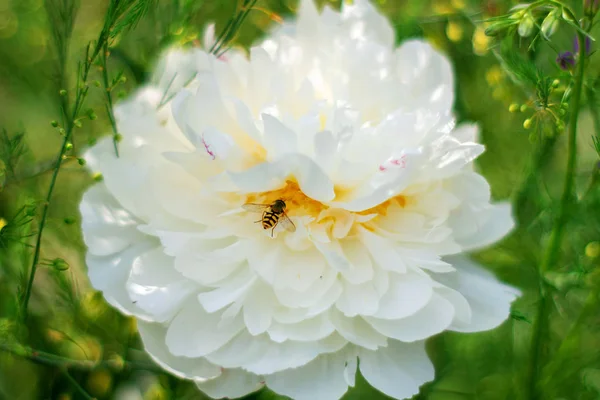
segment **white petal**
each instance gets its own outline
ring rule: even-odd
[[[176,93],[197,74],[199,65],[199,51],[194,49],[190,50],[185,50],[178,48],[170,48],[160,58],[161,61],[154,72],[152,80],[157,83],[162,98],[166,100]]]
[[[465,327],[471,325],[472,313],[471,308],[466,298],[459,292],[448,287],[436,287],[435,292],[443,297],[453,305],[454,309],[454,318],[449,330],[452,330],[457,327]]]
[[[188,173],[190,177],[195,179],[200,182],[204,181],[218,174],[222,171],[222,166],[219,162],[215,162],[210,154],[207,153],[206,149],[203,145],[200,149],[196,148],[190,152],[163,152],[162,155],[165,159],[177,165],[183,169]]]
[[[379,308],[373,317],[384,319],[399,319],[407,317],[416,313],[428,304],[433,294],[432,283],[427,279],[422,276],[415,273],[409,273],[405,274],[390,274],[390,284],[387,292],[381,299],[379,303]]]
[[[475,124],[466,123],[462,124],[452,131],[452,136],[461,142],[470,142],[479,143],[479,127]]]
[[[170,353],[165,343],[166,333],[166,328],[159,324],[138,321],[138,329],[146,351],[156,363],[169,372],[181,378],[198,380],[218,377],[221,373],[221,369],[202,358],[177,357]]]
[[[253,336],[246,332],[242,332],[218,350],[205,357],[214,364],[223,366],[227,368],[235,368],[239,367],[259,375],[272,373],[289,368],[296,368],[309,362],[322,353],[329,353],[337,351],[346,345],[346,341],[341,336],[334,334],[322,340],[311,342],[300,342],[289,340],[283,343],[278,343],[271,340],[268,335]]]
[[[337,282],[337,273],[330,268],[325,268],[322,275],[306,290],[301,292],[292,288],[281,288],[275,287],[275,294],[282,305],[293,308],[299,307],[308,308],[312,307],[319,303],[328,293],[334,286]]]
[[[471,217],[478,226],[476,233],[465,237],[457,238],[457,242],[462,246],[463,250],[473,250],[485,247],[498,241],[508,234],[514,228],[515,224],[512,214],[512,207],[510,203],[498,203],[500,204],[489,205],[487,209],[472,213]]]
[[[361,242],[355,239],[346,239],[340,242],[344,253],[350,263],[350,267],[346,270],[340,271],[344,278],[351,283],[356,284],[364,283],[372,279],[374,275],[372,262],[368,252]]]
[[[296,368],[306,364],[316,358],[319,354],[336,352],[343,348],[348,342],[339,335],[335,333],[328,337],[317,342],[307,342],[287,341],[283,343],[279,343],[271,342],[267,349],[259,360],[250,364],[244,365],[244,369],[259,374],[271,374],[289,368]]]
[[[272,289],[260,281],[257,281],[249,292],[243,304],[244,320],[246,327],[251,335],[258,335],[266,331],[270,327],[277,301]]]
[[[210,73],[205,73],[197,75],[197,86],[196,93],[187,97],[178,103],[179,109],[172,111],[180,130],[188,135],[189,140],[194,143],[200,143],[198,133],[202,133],[209,128],[213,128],[221,132],[234,132],[236,127],[235,123],[223,101],[222,89],[219,85],[216,74]],[[179,92],[180,95],[185,92]]]
[[[292,340],[304,342],[311,342],[323,339],[333,333],[335,328],[330,319],[329,313],[322,313],[312,318],[309,318],[297,323],[289,324],[283,324],[278,322],[274,322],[268,331],[268,333],[271,339],[277,342],[283,342],[287,340]]]
[[[96,146],[86,153],[85,158],[89,165],[96,163],[100,166],[94,170],[103,174],[103,182],[114,197],[129,213],[141,219],[147,219],[147,216],[137,208],[138,196],[143,185],[147,184],[148,174],[147,170],[135,166],[142,161],[122,158],[114,160],[110,160],[106,153],[98,155],[93,153],[102,153],[101,146],[109,143],[105,141]],[[145,206],[149,208],[154,205],[155,201],[151,198]],[[145,147],[144,145],[140,152],[149,153]],[[97,156],[97,161],[90,161]]]
[[[319,13],[313,0],[301,0],[298,5],[297,20],[294,27],[296,28],[298,37],[308,40],[313,39],[318,37],[318,28],[317,30],[315,24],[319,19]]]
[[[243,320],[239,317],[231,319],[221,319],[221,313],[217,312],[210,314],[206,312],[194,297],[188,300],[179,313],[171,323],[168,329],[166,337],[166,343],[171,353],[177,356],[198,357],[204,356],[222,347],[243,329]]]
[[[360,317],[347,317],[335,309],[331,311],[331,319],[338,333],[350,342],[362,347],[373,350],[387,345],[387,338],[378,332]]]
[[[171,230],[157,229],[149,225],[138,228],[141,232],[147,232],[146,229],[151,230],[148,233],[159,237],[164,248],[165,254],[175,257],[179,257],[183,254],[193,253],[191,249],[196,249],[201,248],[200,252],[208,251],[212,251],[216,246],[212,240],[227,240],[229,244],[231,240],[228,230],[218,228],[207,230],[200,227],[192,231],[175,231]]]
[[[296,178],[301,189],[308,196],[318,201],[325,202],[332,200],[335,195],[332,182],[329,178],[313,160],[302,154],[289,154],[283,158],[271,163],[263,163],[239,173],[230,172],[229,175],[238,188],[245,192],[262,192],[277,189],[283,186],[285,179],[292,175]]]
[[[210,313],[214,312],[223,308],[236,301],[246,293],[256,280],[257,278],[255,274],[247,268],[242,268],[238,273],[230,277],[216,289],[198,294],[198,300],[205,310]]]
[[[131,299],[126,289],[126,282],[129,276],[134,260],[140,255],[154,248],[157,244],[152,241],[146,241],[134,245],[119,253],[110,256],[100,257],[88,253],[86,256],[86,263],[88,267],[88,275],[91,283],[94,288],[102,292],[108,303],[115,307],[120,311],[127,315],[135,315],[138,319],[153,320],[150,314],[149,314],[136,305]]]
[[[287,127],[278,119],[268,114],[262,114],[262,118],[264,125],[264,139],[265,147],[271,159],[277,159],[286,154],[294,153],[297,147],[297,138],[296,133]]]
[[[379,306],[380,294],[373,281],[355,285],[345,281],[344,284],[344,291],[336,303],[336,308],[349,317],[353,317],[359,315],[372,315],[377,311]]]
[[[403,90],[404,104],[412,109],[420,107],[427,107],[436,111],[449,112],[454,102],[454,85],[451,65],[448,59],[438,52],[428,43],[422,40],[407,40],[396,50],[397,70],[397,76],[406,86]]]
[[[314,245],[325,258],[328,263],[328,267],[332,268],[339,272],[346,271],[350,270],[350,264],[343,251],[338,240],[334,240],[327,243],[324,243],[316,241],[313,242]]]
[[[436,165],[437,170],[435,173],[435,178],[440,179],[451,176],[462,170],[465,166],[469,164],[477,157],[484,152],[484,146],[474,143],[461,143],[450,137],[438,144],[433,144],[436,146],[435,151],[431,156],[432,160]]]
[[[489,203],[491,195],[491,190],[489,184],[482,175],[471,171],[464,171],[464,172],[455,176],[451,179],[445,182],[445,184],[456,196],[461,198],[463,202],[471,204],[482,204]]]
[[[430,271],[442,273],[447,272],[451,272],[455,270],[451,265],[446,262],[442,261],[440,256],[433,254],[424,254],[424,252],[409,252],[407,255],[405,249],[401,252],[406,256],[408,265],[412,265],[417,268],[421,269],[425,269]],[[441,251],[437,250],[442,254]]]
[[[311,249],[303,252],[283,252],[279,262],[275,276],[274,289],[279,290],[289,288],[299,292],[304,292],[310,288],[316,281],[322,278],[324,270],[329,267],[321,255],[316,251]]]
[[[234,99],[233,101],[236,113],[238,123],[243,131],[251,138],[257,143],[262,143],[262,137],[256,125],[256,122],[250,110],[245,103],[240,100]]]
[[[300,368],[290,369],[265,376],[266,385],[276,392],[292,398],[295,400],[336,400],[342,397],[348,388],[345,378],[346,359],[345,352],[341,351],[336,353],[321,355],[314,360]]]
[[[338,141],[337,140],[330,131],[322,131],[315,134],[314,139],[314,146],[315,158],[318,163],[325,171],[329,171],[332,165],[335,158],[333,155],[337,152]]]
[[[232,245],[230,238],[219,239],[213,240],[195,240],[191,239],[183,251],[175,258],[175,268],[185,276],[196,281],[202,285],[212,285],[233,275],[242,265],[245,254],[243,242],[236,240]],[[176,235],[169,237],[174,240],[182,240],[181,236]],[[215,268],[216,264],[220,268]]]
[[[358,367],[358,359],[357,355],[352,354],[347,357],[346,364],[344,371],[344,377],[346,382],[349,386],[354,387],[355,385],[356,374]]]
[[[366,380],[375,388],[389,396],[398,399],[410,398],[419,392],[419,387],[424,383],[434,379],[434,368],[425,351],[424,342],[406,343],[390,340],[387,348],[382,348],[376,351],[361,350],[359,354],[359,368]]]
[[[332,286],[329,287],[326,292],[313,303],[307,310],[307,316],[309,317],[317,315],[325,311],[330,309],[341,295],[343,291],[342,286],[339,281],[335,280]]]
[[[406,266],[404,261],[400,254],[396,251],[393,243],[386,238],[375,234],[360,226],[360,239],[365,246],[370,251],[371,256],[380,267],[386,270],[398,272],[402,273],[406,271]]]
[[[88,252],[95,255],[102,256],[113,254],[123,250],[131,244],[141,240],[145,237],[136,229],[139,223],[132,215],[122,208],[109,192],[104,184],[100,183],[90,188],[84,195],[80,207],[82,218],[82,229],[85,242],[88,248]]]
[[[378,171],[368,181],[364,183],[357,189],[351,193],[352,199],[347,201],[337,201],[332,205],[351,211],[363,211],[374,207],[399,194],[408,186],[415,175],[422,156],[419,149],[413,152],[404,154],[405,163],[392,170]]]
[[[258,376],[240,369],[225,369],[219,377],[203,382],[198,380],[196,383],[199,389],[206,394],[214,399],[227,398],[239,398],[263,388],[262,378]]]
[[[374,42],[387,47],[393,46],[395,38],[394,31],[388,19],[378,11],[374,5],[369,1],[361,0],[357,0],[351,5],[348,3],[343,3],[342,14],[342,19],[346,27],[357,36],[366,37]]]
[[[157,247],[151,251],[144,253],[134,259],[131,272],[127,281],[126,287],[132,302],[152,316],[156,321],[163,322],[173,317],[187,297],[197,290],[195,285],[186,279],[175,270],[173,264],[173,258],[165,255],[161,247]]]
[[[435,275],[435,279],[459,292],[467,299],[472,312],[470,324],[454,322],[450,329],[463,332],[473,332],[489,330],[498,326],[509,317],[511,304],[521,292],[515,288],[500,282],[490,273],[463,256],[450,256],[445,259],[458,269],[455,273]]]
[[[258,240],[252,240],[252,246],[248,247],[247,252],[248,250],[247,258],[250,268],[255,272],[265,281],[270,284],[274,283],[278,267],[281,265],[281,259],[283,251],[280,246],[272,246],[272,240],[262,237]]]
[[[449,327],[454,317],[454,308],[450,302],[441,296],[434,293],[429,303],[416,313],[408,317],[397,320],[387,320],[370,317],[364,317],[377,331],[391,338],[397,339],[406,342],[412,342],[425,339],[443,331]]]
[[[245,366],[259,361],[270,346],[274,345],[267,335],[253,336],[247,332],[243,331],[226,344],[214,352],[207,355],[206,359],[212,363],[220,366],[224,368],[236,368]]]
[[[200,132],[186,125],[184,132],[189,136],[200,153],[203,152],[212,160],[226,160],[231,154],[236,154],[238,150],[232,137],[212,127],[209,127]]]

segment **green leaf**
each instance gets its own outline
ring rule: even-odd
[[[118,20],[117,21],[110,32],[110,37],[113,38],[115,37],[125,30],[132,29],[136,27],[139,22],[148,12],[151,8],[156,6],[156,0],[134,0],[132,1],[120,3],[125,5],[115,6]],[[116,0],[112,3],[119,3]]]
[[[385,399],[389,399],[391,398],[372,387],[364,378],[361,373],[359,369],[357,369],[355,385],[353,388],[349,388],[349,391],[341,398],[344,400],[356,400],[369,399],[374,400]]]
[[[245,397],[244,399],[249,400],[288,400],[289,398],[285,396],[279,395],[276,393],[265,387],[261,390],[255,393]]]

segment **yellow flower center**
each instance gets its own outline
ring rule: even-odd
[[[278,200],[283,200],[286,204],[285,212],[290,216],[310,216],[316,219],[320,216],[322,212],[331,208],[328,204],[324,204],[305,195],[296,180],[292,179],[288,179],[283,187],[275,190],[247,195],[245,203],[271,204]],[[389,199],[374,207],[361,211],[351,213],[359,215],[369,215],[386,216],[389,206],[398,206],[404,208],[408,200],[406,196],[399,195]],[[348,190],[338,187],[333,189],[336,194],[336,198],[341,197]],[[335,218],[336,213],[332,212],[326,218]],[[346,215],[351,212],[342,212]]]

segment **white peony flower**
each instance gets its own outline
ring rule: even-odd
[[[422,40],[411,40],[394,49],[394,33],[388,21],[366,0],[343,6],[341,13],[325,8],[320,14],[311,0],[304,0],[295,22],[287,23],[246,56],[232,51],[220,60],[202,50],[170,50],[163,59],[154,81],[115,109],[122,140],[118,159],[108,138],[87,154],[88,163],[105,178],[86,193],[81,206],[90,280],[114,307],[138,319],[140,333],[149,354],[164,368],[177,376],[195,380],[200,389],[213,398],[243,396],[264,386],[295,399],[338,399],[354,384],[357,367],[369,383],[390,397],[405,398],[417,393],[423,383],[434,379],[434,369],[424,349],[424,340],[445,330],[468,332],[492,329],[506,319],[516,292],[459,254],[496,242],[514,227],[509,204],[490,205],[490,189],[484,178],[472,170],[472,162],[484,149],[476,140],[477,129],[474,125],[453,126],[454,83],[449,60]],[[271,204],[280,198],[287,204],[285,211],[296,228],[292,233],[280,219],[273,232],[254,222],[263,217],[242,207],[247,203]]]

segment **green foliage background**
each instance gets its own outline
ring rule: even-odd
[[[600,312],[598,295],[600,286],[600,195],[594,170],[598,157],[593,147],[594,117],[600,111],[589,102],[599,85],[600,65],[592,54],[586,80],[587,95],[580,119],[576,184],[578,193],[571,210],[559,262],[541,277],[537,271],[561,193],[566,160],[566,141],[563,133],[537,137],[543,126],[527,132],[522,122],[539,112],[531,82],[516,82],[500,63],[494,42],[484,36],[482,20],[505,13],[514,3],[507,0],[378,0],[376,4],[395,26],[398,41],[415,36],[427,37],[453,60],[456,77],[456,112],[461,121],[478,121],[487,151],[476,163],[480,171],[491,183],[494,199],[513,199],[519,227],[498,245],[473,256],[505,281],[522,289],[523,295],[513,306],[513,317],[495,331],[473,334],[443,333],[429,340],[427,349],[436,366],[436,381],[425,385],[417,398],[435,400],[486,399],[528,399],[531,377],[533,324],[539,304],[540,277],[548,287],[548,304],[541,317],[548,322],[539,337],[540,371],[535,382],[543,399],[599,399],[600,393]],[[47,17],[58,0],[0,0],[0,127],[7,133],[0,152],[0,226],[7,224],[0,231],[0,399],[57,399],[100,398],[187,399],[204,398],[191,383],[164,374],[144,355],[133,321],[110,308],[87,282],[78,206],[82,194],[94,179],[72,156],[64,161],[50,206],[34,288],[26,321],[21,306],[31,265],[34,238],[53,165],[63,139],[49,121],[61,119],[62,88],[73,97],[78,63],[83,58],[86,45],[102,31],[108,0],[82,0],[74,23],[71,44],[63,61],[53,42],[53,31],[64,16]],[[127,80],[112,91],[115,101],[131,92],[146,79],[160,50],[169,44],[195,45],[207,23],[215,21],[219,32],[236,9],[236,0],[153,0],[135,27],[125,27],[112,43],[107,63],[110,79],[122,71]],[[517,38],[511,42],[510,52],[521,55],[523,65],[528,62],[537,65],[543,76],[558,79],[564,88],[571,76],[555,66],[556,50],[571,50],[574,31],[563,25],[549,45],[540,40],[527,52],[530,41]],[[90,71],[90,91],[84,110],[91,109],[99,118],[82,120],[82,127],[74,127],[72,155],[80,154],[97,138],[112,132],[105,110],[105,93],[92,82],[103,77],[96,65]],[[296,0],[259,0],[232,42],[246,48],[281,19],[294,15]],[[357,387],[347,393],[346,399],[385,398],[359,377]],[[70,265],[64,272],[45,265],[58,257]],[[61,60],[68,68],[67,82],[60,82],[57,74]],[[7,169],[11,156],[22,153],[12,176]],[[274,399],[278,396],[265,389],[249,398]],[[527,104],[523,112],[509,113],[509,104]],[[24,134],[20,149],[9,149],[10,140],[16,147],[19,132]],[[582,1],[566,2],[580,13]],[[334,7],[340,7],[340,1],[328,1]]]

